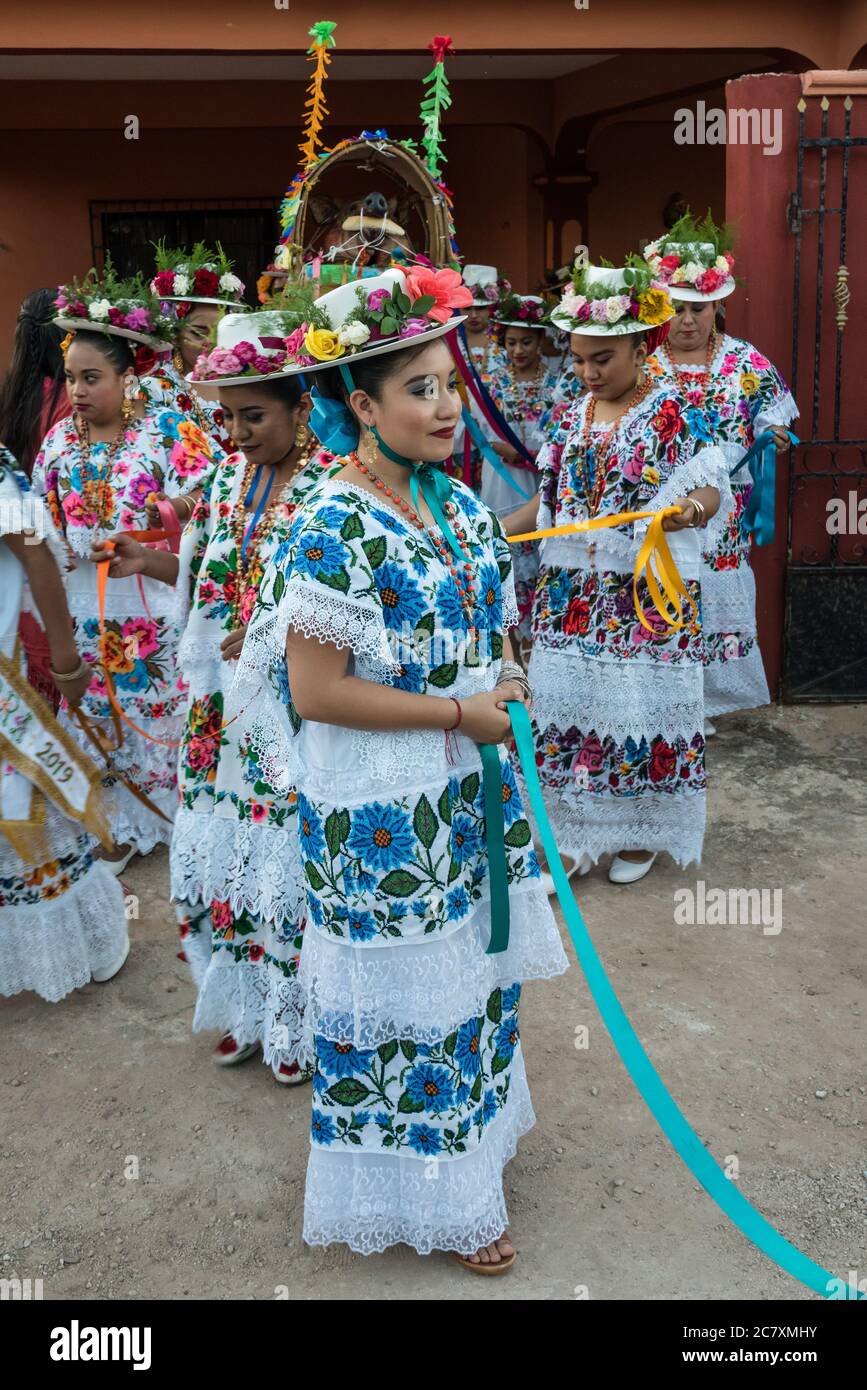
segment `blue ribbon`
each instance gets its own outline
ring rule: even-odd
[[[509,474],[505,465],[484,435],[480,427],[467,406],[462,406],[462,415],[465,426],[469,433],[473,442],[485,460],[498,475],[515,491],[528,501],[536,494],[527,491],[516,482]]]
[[[462,322],[457,329],[458,338],[462,346],[464,360],[461,365],[471,373],[478,389],[503,439],[527,462],[533,464],[535,460],[517,434],[513,431],[487,389],[475,365],[466,334],[465,326]]]
[[[309,423],[311,428],[325,449],[338,456],[342,456],[357,448],[359,440],[359,428],[356,418],[345,403],[332,398],[323,396],[314,385],[311,391],[312,408]]]
[[[273,469],[256,509],[253,518],[243,535],[241,549],[241,562],[245,561],[247,548],[250,537],[254,531],[262,513],[274,481],[275,473]],[[244,502],[245,511],[249,509],[261,476],[263,465],[259,464],[256,469],[253,479]]]
[[[767,430],[760,434],[732,471],[731,477],[747,464],[753,483],[753,489],[741,518],[741,535],[746,543],[751,532],[756,546],[773,544],[775,533],[776,451],[773,431]],[[788,429],[787,434],[792,445],[798,445],[799,439]]]
[[[532,809],[569,933],[596,1006],[630,1076],[664,1134],[696,1179],[743,1235],[794,1278],[826,1298],[841,1282],[787,1241],[741,1194],[736,1183],[728,1178],[703,1145],[675,1103],[644,1050],[602,966],[569,885],[545,809],[535,761],[535,751],[530,721],[524,705],[509,701],[508,706],[517,749]],[[867,1298],[851,1286],[853,1298]]]

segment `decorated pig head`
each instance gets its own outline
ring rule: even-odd
[[[364,260],[368,266],[386,267],[396,251],[400,260],[413,250],[402,224],[409,212],[409,207],[398,209],[397,198],[388,199],[379,191],[372,191],[364,197],[339,204],[332,198],[311,197],[309,207],[313,219],[322,230],[317,240],[317,252],[327,259],[347,263],[355,261],[361,251],[365,253]]]

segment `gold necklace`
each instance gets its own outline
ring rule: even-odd
[[[110,524],[114,510],[114,499],[109,485],[113,461],[123,441],[129,423],[122,418],[120,427],[109,447],[106,459],[106,472],[103,477],[91,464],[92,445],[89,424],[76,412],[74,417],[81,453],[82,496],[89,509],[96,513],[99,527],[104,528]]]

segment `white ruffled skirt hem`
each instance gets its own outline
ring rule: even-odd
[[[576,861],[586,853],[596,864],[602,855],[627,850],[644,850],[667,853],[681,869],[701,861],[706,817],[706,793],[702,791],[672,795],[649,793],[639,797],[594,796],[578,791],[574,797],[543,787],[548,818],[560,853]],[[536,845],[541,844],[532,811],[528,809]]]
[[[217,814],[210,808],[203,812],[181,806],[177,811],[171,843],[171,893],[174,900],[200,902],[227,901],[235,917],[244,912],[281,926],[285,921],[298,921],[306,915],[307,908],[296,818],[293,814],[286,826],[257,825]]]
[[[290,1066],[297,1062],[303,1067],[312,1067],[314,1058],[312,1034],[304,1026],[303,998],[297,979],[287,979],[265,962],[222,962],[213,955],[201,979],[192,1028],[194,1032],[214,1030],[231,1035],[241,1047],[256,1042],[262,1045],[264,1062],[276,1072],[282,1064]]]
[[[508,1100],[502,1112],[490,1123],[479,1146],[462,1156],[435,1161],[421,1157],[405,1157],[383,1152],[357,1153],[312,1145],[306,1179],[303,1239],[311,1247],[343,1242],[360,1255],[378,1253],[397,1243],[407,1244],[423,1255],[436,1250],[453,1250],[469,1256],[502,1235],[508,1224],[502,1177],[505,1165],[514,1157],[519,1139],[533,1127],[535,1120],[520,1047],[513,1060]]]
[[[118,960],[123,951],[127,930],[123,890],[119,882],[102,863],[96,861],[64,894],[45,902],[0,907],[0,996],[11,996],[23,991],[33,991],[49,1002],[56,1003],[74,990],[88,984],[94,972],[107,969]]]
[[[451,935],[391,945],[361,947],[337,942],[308,919],[299,973],[306,1000],[306,1019],[313,1032],[340,1043],[348,1042],[367,1050],[394,1039],[407,1038],[421,1044],[432,1044],[446,1036],[469,1017],[482,1013],[493,990],[533,979],[546,979],[563,973],[569,966],[554,915],[538,878],[522,890],[510,894],[510,936],[508,948],[499,954],[486,955],[490,932],[490,902],[485,898]]]

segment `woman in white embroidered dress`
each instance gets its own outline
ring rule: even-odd
[[[770,698],[757,636],[755,579],[750,561],[750,541],[743,533],[742,518],[753,489],[749,468],[737,466],[757,438],[770,429],[777,451],[789,449],[788,428],[798,416],[797,406],[775,366],[750,343],[717,330],[716,315],[720,302],[735,290],[734,261],[726,228],[718,229],[708,215],[698,226],[687,213],[666,236],[646,246],[644,256],[659,279],[667,285],[676,310],[667,339],[649,360],[646,369],[662,384],[674,386],[685,400],[687,419],[708,430],[710,440],[721,447],[730,471],[733,504],[715,546],[702,554],[702,622],[705,651],[705,734],[714,734],[713,717],[769,703]]]
[[[158,492],[176,496],[195,484],[221,456],[192,421],[169,409],[149,409],[140,398],[132,345],[161,348],[166,328],[155,303],[139,282],[122,283],[109,274],[102,283],[94,278],[60,291],[58,325],[70,331],[65,368],[73,415],[50,429],[34,465],[33,488],[47,499],[54,521],[66,539],[73,567],[65,575],[66,593],[82,650],[95,669],[92,686],[80,706],[111,747],[115,745],[114,710],[106,677],[112,682],[115,703],[123,712],[121,746],[110,754],[106,801],[116,848],[104,858],[118,875],[135,853],[147,854],[159,843],[169,841],[177,800],[177,751],[186,700],[176,662],[179,631],[174,616],[174,597],[164,586],[134,575],[111,584],[107,591],[104,645],[100,633],[96,564],[92,563],[92,546],[121,530],[148,530],[147,502]],[[61,720],[88,752],[93,747],[78,724],[61,711]]]
[[[344,454],[339,471],[307,501],[288,545],[275,559],[245,643],[238,677],[255,686],[268,674],[283,696],[259,735],[272,764],[293,760],[299,793],[298,827],[310,908],[300,971],[316,1057],[311,1147],[305,1198],[304,1238],[310,1245],[343,1242],[366,1254],[403,1241],[422,1253],[450,1249],[471,1271],[502,1272],[512,1266],[501,1173],[533,1119],[516,1019],[522,981],[560,973],[567,963],[543,889],[511,766],[502,753],[494,760],[504,816],[511,931],[507,949],[489,938],[505,917],[493,921],[479,743],[496,744],[510,736],[504,700],[528,696],[519,668],[502,662],[515,609],[508,550],[496,519],[462,483],[450,483],[437,467],[451,452],[459,405],[450,353],[437,337],[454,324],[453,310],[470,299],[454,272],[415,269],[340,288],[316,302],[317,325],[305,338],[311,350],[343,363],[316,380],[314,420],[323,420],[321,438]]]
[[[119,577],[142,574],[178,587],[177,623],[184,629],[177,658],[189,693],[178,771],[180,797],[170,854],[172,893],[178,905],[182,944],[198,992],[193,1030],[218,1029],[222,1035],[212,1054],[217,1066],[235,1065],[260,1052],[278,1082],[291,1085],[310,1079],[311,1046],[305,1034],[297,974],[306,910],[296,827],[297,799],[294,787],[279,794],[269,782],[250,740],[248,717],[257,697],[233,705],[230,694],[236,664],[265,567],[287,538],[295,514],[326,473],[331,458],[319,450],[307,427],[309,396],[302,392],[301,366],[287,366],[286,351],[262,344],[298,325],[270,312],[227,316],[219,324],[217,349],[198,360],[194,374],[203,389],[218,395],[240,448],[215,468],[184,531],[179,557],[151,550],[128,537],[118,537],[110,573]]]
[[[0,443],[0,997],[31,990],[52,1003],[91,981],[108,981],[123,967],[129,948],[122,885],[92,853],[92,836],[109,834],[99,806],[99,772],[58,727],[48,704],[27,685],[18,627],[21,610],[34,611],[45,631],[52,677],[69,702],[76,704],[87,690],[92,673],[76,647],[60,571],[66,562],[65,550],[41,500],[34,495],[11,453]]]
[[[571,873],[586,873],[604,852],[615,854],[608,878],[621,884],[642,879],[663,849],[682,867],[701,858],[705,818],[705,788],[698,534],[694,528],[716,516],[721,492],[729,497],[723,455],[688,429],[676,394],[655,385],[645,374],[646,332],[667,322],[674,312],[667,294],[634,259],[624,269],[581,268],[552,318],[570,331],[573,360],[587,390],[572,405],[540,458],[543,473],[538,529],[629,511],[678,506],[682,511],[666,520],[672,554],[692,597],[682,630],[669,630],[653,608],[644,583],[639,588],[642,624],[633,602],[633,566],[648,522],[543,540],[534,619],[534,648],[530,665],[539,772],[559,849],[574,860]],[[533,504],[508,522],[513,535],[533,521]]]

